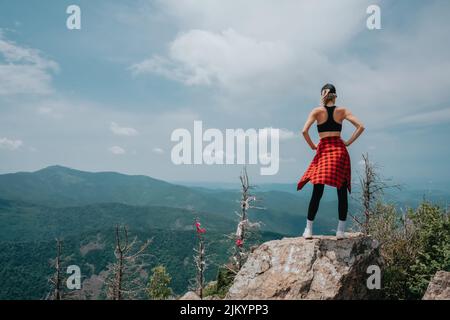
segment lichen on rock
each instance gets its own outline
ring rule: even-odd
[[[366,283],[368,277],[367,268],[371,265],[381,265],[378,242],[360,233],[348,233],[346,239],[339,240],[331,236],[317,236],[310,240],[302,238],[285,238],[264,243],[250,255],[247,261],[237,275],[225,299],[367,299],[375,296],[374,292],[368,289]]]
[[[422,300],[450,300],[450,272],[442,271],[438,271],[434,276],[430,282],[428,286],[427,290]]]

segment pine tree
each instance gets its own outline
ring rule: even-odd
[[[162,264],[152,269],[152,274],[149,280],[148,288],[147,289],[148,297],[153,300],[164,300],[168,298],[172,295],[172,291],[169,285],[171,281],[171,277],[167,272],[165,267]]]

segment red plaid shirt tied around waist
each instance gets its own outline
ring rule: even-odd
[[[340,188],[345,185],[347,185],[348,191],[351,192],[351,167],[350,158],[346,146],[340,137],[326,137],[321,139],[320,139],[315,156],[305,173],[298,183],[297,190],[301,190],[305,184],[309,181],[314,184],[325,184],[334,187]]]

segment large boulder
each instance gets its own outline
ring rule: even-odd
[[[381,266],[381,261],[378,242],[360,233],[348,233],[346,239],[339,240],[331,236],[318,236],[308,240],[301,238],[285,238],[278,240],[266,242],[250,254],[246,262],[236,277],[225,299],[368,299],[376,296],[376,290],[368,290],[367,285],[367,278],[371,275],[366,272],[370,265]]]
[[[424,296],[423,295],[423,300],[450,300],[450,272],[442,271],[438,271],[434,276],[430,282],[428,286],[427,290]]]

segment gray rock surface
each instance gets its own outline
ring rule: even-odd
[[[428,286],[427,290],[422,300],[450,300],[450,272],[442,271],[438,271],[434,276],[430,282]]]
[[[264,243],[252,253],[236,277],[225,299],[368,299],[375,296],[374,291],[367,288],[367,279],[370,275],[366,271],[370,265],[382,266],[378,248],[378,243],[370,237],[357,233],[348,233],[346,239],[338,240],[332,236],[317,236],[310,240],[302,238],[285,238]]]
[[[188,292],[184,294],[181,298],[178,299],[180,300],[201,300],[199,296],[194,292],[192,291],[188,291]]]

